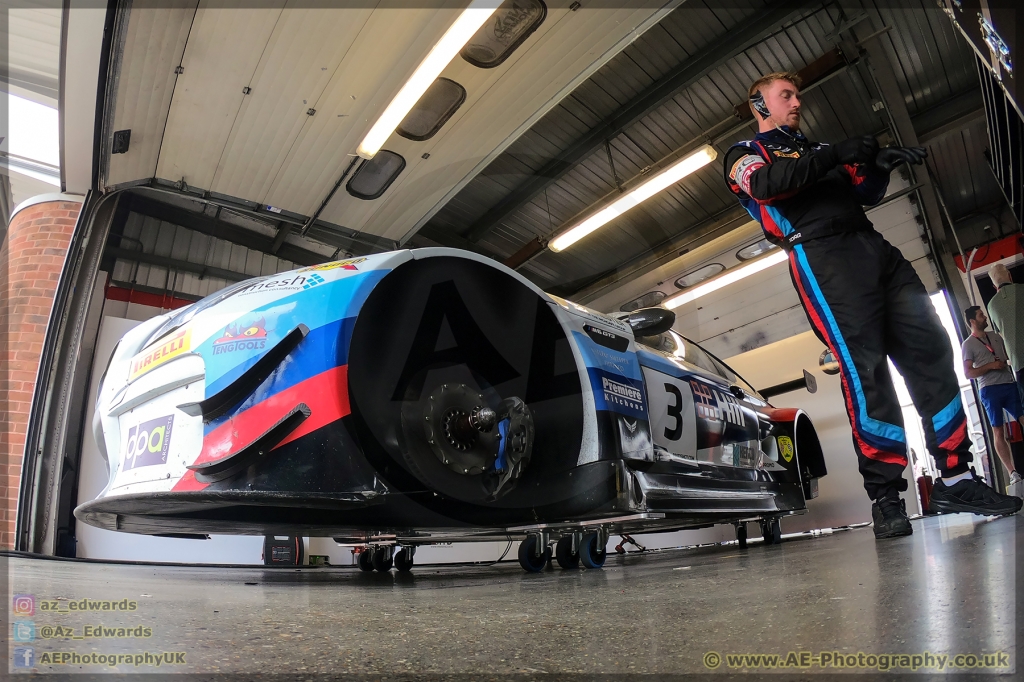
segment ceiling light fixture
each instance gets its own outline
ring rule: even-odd
[[[665,308],[673,309],[762,271],[772,266],[786,261],[789,257],[785,251],[779,250],[739,267],[729,270],[715,278],[666,300],[662,304]]]
[[[470,39],[496,10],[500,0],[475,0],[460,15],[417,68],[367,134],[357,149],[357,155],[370,160],[381,148],[428,88]]]
[[[560,252],[625,212],[715,160],[718,153],[709,145],[705,145],[667,168],[619,198],[606,207],[551,240],[548,247],[555,252]]]

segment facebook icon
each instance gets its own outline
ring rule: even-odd
[[[32,642],[35,637],[35,629],[33,621],[14,621],[12,625],[12,639],[17,642]]]
[[[34,665],[34,649],[30,647],[18,647],[14,649],[14,668],[32,668]]]

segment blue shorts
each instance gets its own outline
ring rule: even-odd
[[[1010,413],[1014,420],[1019,420],[1022,415],[1022,407],[1021,400],[1016,383],[1009,383],[992,385],[981,388],[980,393],[981,400],[984,406],[990,422],[993,427],[1001,427],[1004,422],[1004,410]]]

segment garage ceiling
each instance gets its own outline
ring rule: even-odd
[[[864,134],[898,138],[865,49],[879,45],[902,101],[887,102],[910,118],[914,134],[930,149],[929,175],[955,225],[997,216],[997,232],[1018,228],[1002,220],[1006,204],[983,156],[987,143],[974,54],[932,0],[891,3],[872,0],[795,4],[754,0],[739,0],[724,7],[708,0],[623,7],[547,2],[547,18],[511,57],[497,68],[482,70],[457,57],[442,74],[466,87],[467,99],[433,138],[418,143],[392,134],[384,148],[404,157],[407,166],[379,199],[361,201],[339,188],[307,236],[342,247],[341,237],[354,236],[380,249],[396,243],[465,247],[508,263],[548,291],[613,307],[633,296],[623,284],[654,271],[684,267],[685,253],[748,222],[722,182],[721,160],[730,144],[755,132],[744,102],[748,83],[769,70],[802,70],[808,77],[802,124],[810,137],[828,141]],[[153,183],[210,199],[246,203],[251,211],[301,224],[327,199],[366,131],[416,65],[465,5],[464,0],[426,9],[367,6],[341,10],[277,1],[238,11],[204,3],[129,12],[118,26],[124,44],[109,130],[132,129],[130,152],[106,157],[104,186]],[[710,141],[720,159],[559,254],[543,248],[549,238],[687,151]]]
[[[341,175],[369,127],[434,44],[464,8],[464,0],[419,7],[389,5],[317,8],[299,0],[238,9],[214,3],[133,10],[121,16],[117,31],[123,36],[109,131],[131,129],[131,146],[126,154],[106,153],[103,186],[116,187],[156,178],[195,191],[247,201],[302,216],[313,214]],[[437,135],[423,143],[392,135],[385,148],[405,156],[407,167],[380,199],[366,202],[339,191],[320,216],[325,222],[392,240],[402,240],[452,192],[466,183],[486,160],[502,151],[515,137],[668,10],[652,4],[614,8],[577,8],[552,3],[541,26],[498,68],[480,69],[457,57],[442,74],[465,87],[468,98]]]

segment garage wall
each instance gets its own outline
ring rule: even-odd
[[[23,208],[13,216],[0,252],[0,332],[3,336],[0,346],[0,412],[5,416],[0,428],[0,498],[3,506],[0,530],[0,549],[14,548],[16,523],[26,432],[41,353],[55,294],[67,252],[82,204],[78,197],[48,195],[51,199]]]

